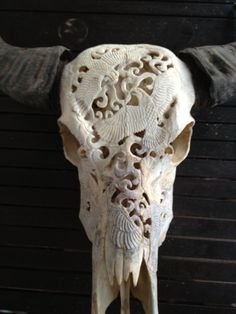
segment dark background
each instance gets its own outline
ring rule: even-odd
[[[29,314],[90,314],[91,275],[90,246],[78,218],[79,204],[79,187],[76,170],[64,158],[57,126],[58,115],[49,111],[34,110],[19,104],[1,94],[0,99],[0,313]],[[194,114],[196,122],[190,155],[178,169],[178,175],[175,186],[174,209],[175,216],[166,241],[160,249],[159,276],[159,290],[160,314],[236,314],[236,234],[235,179],[236,175],[235,158],[236,152],[235,103],[228,103],[213,109],[202,109]],[[7,41],[15,45],[31,47],[46,46],[61,44],[79,51],[98,44],[107,43],[148,43],[164,46],[176,52],[183,48],[211,44],[223,44],[236,40],[236,10],[230,2],[213,0],[177,2],[139,1],[109,1],[83,2],[67,0],[49,1],[10,0],[0,2],[0,35]],[[132,302],[132,313],[138,314],[143,313],[139,303]],[[113,304],[107,313],[118,313],[119,304]]]

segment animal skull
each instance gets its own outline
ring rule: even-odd
[[[108,44],[87,49],[65,67],[61,82],[61,102],[62,114],[58,122],[64,145],[64,151],[68,160],[78,168],[81,191],[80,217],[89,239],[93,245],[93,275],[92,314],[104,314],[108,306],[120,293],[121,301],[121,313],[129,314],[129,291],[141,301],[146,314],[158,314],[157,295],[157,281],[156,276],[158,257],[158,248],[164,240],[172,218],[172,198],[176,167],[188,154],[194,121],[190,113],[195,100],[195,95],[190,73],[186,65],[170,51],[162,47],[150,45],[118,45]]]

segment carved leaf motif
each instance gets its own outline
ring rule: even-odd
[[[141,231],[137,228],[133,221],[123,212],[119,209],[113,209],[113,213],[111,215],[112,224],[111,231],[111,235],[113,244],[119,248],[128,249],[128,250],[137,248],[142,240],[142,235]]]
[[[100,121],[95,124],[96,129],[99,135],[103,138],[110,142],[118,143],[122,139],[126,136],[128,136],[132,134],[143,130],[146,126],[149,118],[146,114],[145,107],[138,106],[136,107],[130,106],[129,109],[123,108],[115,115],[108,119],[104,121]],[[139,123],[136,122],[139,121]]]

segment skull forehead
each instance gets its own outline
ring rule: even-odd
[[[183,63],[169,50],[161,46],[145,45],[103,45],[87,49],[65,68],[62,78],[61,92],[62,114],[61,121],[66,124],[73,134],[83,143],[88,134],[95,135],[110,145],[117,145],[123,138],[132,136],[138,132],[145,131],[144,144],[149,147],[165,146],[179,134],[186,125],[193,120],[190,114],[190,110],[194,100],[194,93],[187,81],[191,79]]]

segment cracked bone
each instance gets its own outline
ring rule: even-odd
[[[141,301],[146,314],[158,314],[157,285],[158,247],[164,242],[173,215],[172,210],[173,187],[177,165],[188,155],[194,120],[190,113],[195,100],[195,95],[191,75],[186,65],[169,50],[162,47],[144,44],[140,45],[122,45],[108,44],[94,47],[84,51],[70,63],[66,65],[62,74],[60,95],[62,114],[58,122],[64,146],[65,157],[78,168],[81,191],[80,217],[88,237],[92,244],[93,281],[92,286],[92,314],[104,314],[111,303],[120,293],[121,305],[121,314],[130,314],[129,298],[131,294]]]

